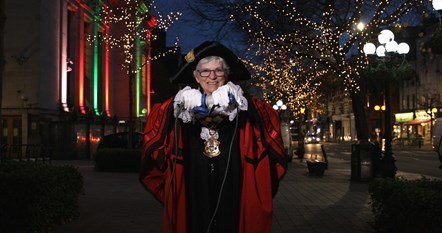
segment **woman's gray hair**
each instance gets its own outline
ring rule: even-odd
[[[230,68],[226,62],[222,57],[216,56],[209,56],[202,58],[198,63],[195,70],[199,70],[202,64],[206,64],[213,61],[220,61],[224,70],[226,78],[228,76],[230,72]]]

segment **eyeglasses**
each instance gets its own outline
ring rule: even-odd
[[[216,77],[219,77],[224,76],[225,72],[225,70],[224,69],[220,69],[210,70],[206,69],[204,70],[196,70],[202,78],[203,77],[209,77],[212,72],[213,72]]]

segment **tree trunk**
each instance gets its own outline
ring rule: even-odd
[[[352,102],[352,106],[355,118],[355,125],[357,133],[357,137],[359,141],[368,141],[369,136],[368,125],[364,105],[365,107],[364,98],[364,94],[360,92],[356,92],[358,93],[352,93],[351,96]]]

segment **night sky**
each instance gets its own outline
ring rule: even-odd
[[[188,51],[202,43],[207,40],[214,40],[214,35],[210,33],[209,29],[205,30],[202,32],[195,28],[193,25],[196,21],[192,19],[192,16],[183,0],[158,0],[153,3],[164,17],[171,12],[181,12],[182,14],[179,20],[173,23],[167,32],[167,45],[172,47],[175,42],[177,36],[179,39],[179,44],[181,47],[183,53],[187,53]],[[219,41],[222,43],[224,41]]]
[[[191,18],[185,5],[182,0],[159,0],[155,2],[155,4],[160,12],[164,16],[171,12],[181,12],[182,15],[178,21],[175,21],[167,31],[167,45],[172,47],[175,42],[177,36],[179,39],[179,44],[181,47],[183,52],[186,53],[191,49],[195,47],[204,41],[208,39],[197,35],[199,35],[198,31],[193,27],[192,28],[191,22],[186,22]]]

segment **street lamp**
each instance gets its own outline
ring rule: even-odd
[[[290,128],[290,124],[288,124],[287,119],[286,113],[287,107],[283,102],[282,100],[278,100],[273,106],[273,109],[279,112],[282,110],[283,111],[280,115],[281,125],[280,123],[282,138],[283,138],[285,154],[286,154],[290,162],[291,160],[291,141]]]
[[[432,0],[432,5],[434,9],[438,11],[441,10],[442,10],[442,0]]]
[[[397,169],[395,165],[395,160],[392,149],[392,136],[391,113],[390,86],[390,81],[388,77],[385,77],[385,112],[385,127],[384,131],[385,139],[385,148],[383,160],[383,177],[395,177]],[[363,50],[366,55],[372,55],[376,54],[376,56],[381,58],[386,57],[391,54],[398,54],[405,55],[409,52],[410,48],[408,44],[404,42],[398,44],[394,39],[394,33],[389,30],[382,30],[378,36],[378,41],[379,45],[377,47],[372,43],[368,43],[364,45]]]
[[[286,110],[287,108],[288,107],[284,104],[282,100],[278,100],[276,103],[276,104],[273,105],[273,109],[277,111],[280,110]]]

